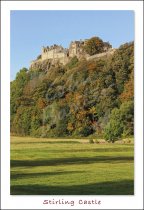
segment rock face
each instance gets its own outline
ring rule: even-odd
[[[49,69],[51,65],[55,65],[60,64],[64,65],[68,63],[72,57],[76,56],[79,59],[84,58],[88,60],[94,58],[103,56],[110,52],[111,48],[112,47],[107,47],[107,43],[105,43],[105,50],[104,48],[105,53],[101,53],[96,55],[90,56],[85,52],[84,47],[86,44],[87,40],[82,41],[82,40],[78,41],[72,41],[68,49],[64,48],[60,45],[53,44],[55,45],[52,46],[42,47],[42,52],[41,54],[37,59],[32,61],[30,65],[30,69],[40,68],[45,71]],[[111,52],[112,54],[112,51]]]
[[[47,59],[48,60],[43,60],[43,62],[40,58],[39,60],[37,60],[34,62],[32,62],[30,67],[29,70],[34,69],[32,70],[38,69],[42,69],[40,70],[47,71],[52,65],[52,64],[51,60]]]

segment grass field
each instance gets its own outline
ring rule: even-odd
[[[133,144],[89,144],[87,140],[76,139],[72,140],[68,139],[46,139],[23,137],[11,137],[11,195],[133,195],[134,193],[134,148]]]

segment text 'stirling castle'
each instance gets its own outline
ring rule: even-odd
[[[110,53],[110,55],[113,51],[112,47],[108,42],[104,42],[104,46],[103,53],[101,53],[91,56],[86,53],[84,49],[85,44],[86,46],[87,40],[87,39],[83,40],[77,41],[72,41],[70,44],[69,48],[64,48],[60,45],[53,44],[55,45],[52,46],[42,47],[42,51],[41,55],[39,55],[37,59],[32,61],[30,67],[34,67],[41,63],[45,61],[49,61],[50,64],[63,64],[63,65],[67,64],[70,60],[72,58],[75,56],[79,59],[84,58],[88,60],[94,57],[100,57],[105,55],[108,53]]]

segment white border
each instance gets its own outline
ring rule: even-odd
[[[73,2],[59,1],[55,2],[39,1],[1,1],[2,11],[2,23],[1,27],[2,31],[1,36],[1,50],[2,72],[1,74],[2,78],[1,82],[2,92],[1,118],[2,134],[1,142],[2,150],[2,157],[1,161],[2,173],[1,172],[2,183],[1,187],[2,193],[1,197],[2,205],[2,209],[142,209],[143,195],[143,124],[143,9],[143,2],[133,1],[86,1],[82,2],[78,1]],[[135,195],[133,196],[62,196],[11,196],[9,188],[10,184],[10,179],[9,175],[10,169],[10,134],[9,130],[10,122],[10,62],[10,10],[134,10],[135,12]],[[75,200],[76,203],[80,199],[93,199],[101,200],[103,204],[99,205],[77,205],[73,206],[67,205],[63,206],[51,205],[43,205],[42,203],[44,199],[48,199],[49,197],[54,198],[64,198],[68,200]]]

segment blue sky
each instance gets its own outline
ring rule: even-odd
[[[11,59],[10,63],[11,69],[11,80],[15,79],[16,74],[20,69],[24,67],[29,68],[30,61],[35,59],[41,52],[41,47],[56,44],[60,44],[65,47],[68,47],[70,42],[73,40],[78,40],[83,39],[90,38],[94,36],[98,36],[104,41],[108,41],[112,44],[113,48],[117,48],[122,44],[126,42],[134,41],[134,12],[132,11],[79,11],[26,11],[22,10],[20,11],[11,11],[11,31],[10,35],[11,41],[11,49],[10,47]]]

